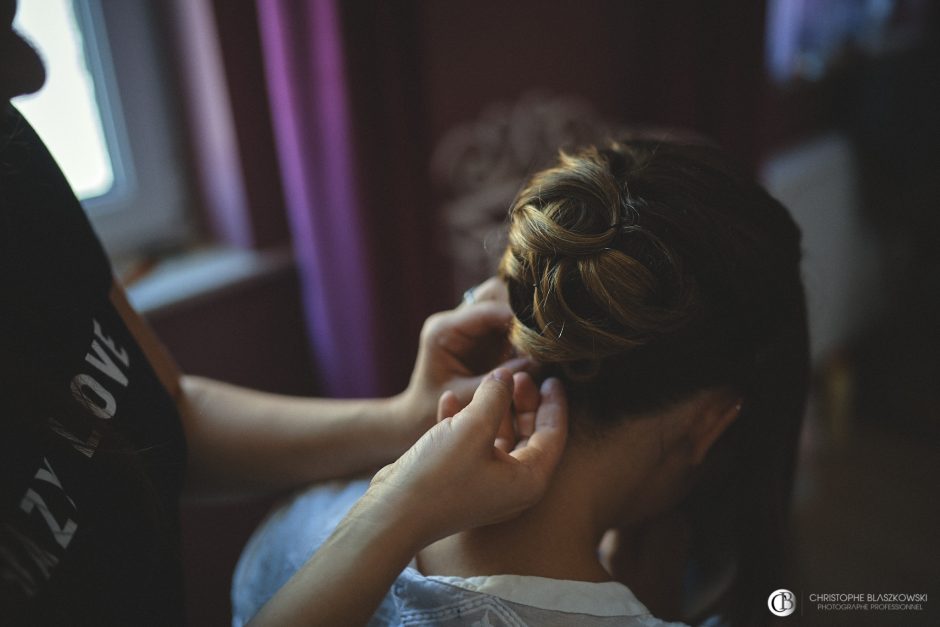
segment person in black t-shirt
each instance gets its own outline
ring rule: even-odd
[[[3,297],[0,315],[0,622],[7,624],[179,624],[183,622],[178,511],[180,494],[225,494],[278,490],[389,463],[323,548],[262,611],[256,622],[267,624],[354,624],[366,621],[396,575],[421,546],[460,529],[490,523],[516,514],[539,499],[564,446],[567,410],[562,389],[549,383],[539,405],[534,434],[516,447],[510,405],[524,360],[511,361],[484,378],[470,371],[463,360],[508,323],[512,315],[499,284],[491,282],[478,291],[478,300],[430,318],[424,327],[416,367],[407,391],[391,399],[346,401],[281,397],[181,374],[142,319],[131,309],[79,204],[42,142],[8,100],[41,87],[44,69],[33,51],[11,28],[16,1],[0,0],[0,281]],[[431,426],[443,392],[449,407],[455,394],[466,409]]]

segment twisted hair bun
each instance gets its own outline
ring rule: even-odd
[[[591,378],[604,359],[636,349],[688,324],[696,313],[696,282],[682,270],[682,260],[653,232],[647,228],[639,211],[646,201],[631,195],[625,179],[626,173],[644,166],[644,155],[620,143],[603,150],[590,148],[574,155],[561,153],[559,165],[536,175],[516,199],[510,211],[509,244],[500,264],[500,275],[507,280],[516,316],[510,336],[516,348],[544,363],[560,365],[570,379]]]
[[[732,385],[744,390],[759,376],[770,376],[776,356],[801,345],[802,289],[799,274],[799,232],[786,210],[717,149],[704,144],[632,139],[561,155],[556,165],[535,175],[518,195],[510,210],[508,246],[498,269],[506,281],[515,315],[509,336],[515,347],[567,380],[573,401],[585,401],[594,407],[593,415],[637,412],[662,406],[711,385]]]

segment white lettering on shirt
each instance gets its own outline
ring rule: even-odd
[[[109,419],[113,417],[117,408],[114,396],[90,375],[82,373],[77,375],[72,379],[71,390],[74,397],[95,416],[102,419]],[[93,395],[88,392],[93,392]]]
[[[59,480],[55,474],[48,459],[43,457],[43,464],[34,476],[33,481],[20,502],[20,507],[26,514],[30,514],[34,509],[39,511],[42,517],[56,542],[64,549],[69,545],[77,528],[77,523],[70,517],[77,509],[74,502],[64,491]],[[64,519],[64,523],[60,524],[44,498],[34,489],[36,482],[47,483],[57,488],[56,494],[64,497],[64,501],[59,498],[60,504],[58,508],[58,519]]]
[[[127,369],[130,359],[126,349],[117,345],[113,339],[105,334],[100,323],[92,318],[94,337],[84,360],[113,381],[124,387],[128,385],[127,373],[111,358],[111,354]],[[117,401],[114,395],[97,379],[91,374],[84,372],[73,376],[70,386],[73,397],[95,417],[109,421],[117,412]],[[70,444],[76,451],[89,458],[93,457],[102,437],[102,432],[95,425],[90,425],[90,429],[81,435],[69,430],[62,423],[54,418],[49,418],[49,424],[51,429],[68,440]],[[102,345],[108,349],[106,352]]]
[[[86,361],[118,383],[126,387],[128,381],[126,376],[99,344],[97,340],[94,340],[91,348],[95,355],[91,352],[87,353],[85,357]]]
[[[114,355],[123,363],[125,367],[129,366],[129,356],[126,349],[120,348],[116,346],[113,339],[103,334],[101,326],[96,319],[93,318],[93,322],[94,332],[98,339],[109,348]]]
[[[67,440],[75,450],[87,457],[91,458],[100,443],[101,435],[97,429],[93,429],[88,437],[84,439],[78,437],[66,429],[59,421],[51,417],[48,421],[49,426],[53,431]]]
[[[78,507],[66,491],[48,458],[43,457],[41,465],[34,474],[19,503],[19,508],[28,518],[16,524],[0,521],[3,526],[0,535],[0,579],[18,581],[27,596],[35,596],[42,580],[48,580],[78,530]],[[84,361],[96,370],[77,373],[70,381],[71,395],[95,418],[108,421],[118,412],[118,401],[113,392],[115,386],[128,387],[129,352],[104,333],[99,322],[92,318],[94,335]],[[52,431],[64,438],[77,452],[87,458],[92,458],[107,430],[107,422],[94,421],[88,415],[70,412],[69,420],[60,420],[54,417],[47,418]],[[49,535],[35,533],[35,529],[48,529]]]

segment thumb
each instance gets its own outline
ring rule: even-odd
[[[470,403],[453,417],[453,429],[465,436],[470,437],[489,446],[493,444],[499,426],[505,416],[509,413],[513,394],[513,374],[506,368],[497,368],[485,377],[477,389]]]

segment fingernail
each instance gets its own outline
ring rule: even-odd
[[[554,377],[550,377],[543,382],[541,386],[541,393],[545,396],[557,397],[564,393],[564,389],[559,379]]]
[[[490,377],[495,380],[499,381],[505,384],[510,385],[512,382],[512,372],[505,368],[497,368],[490,373]]]

